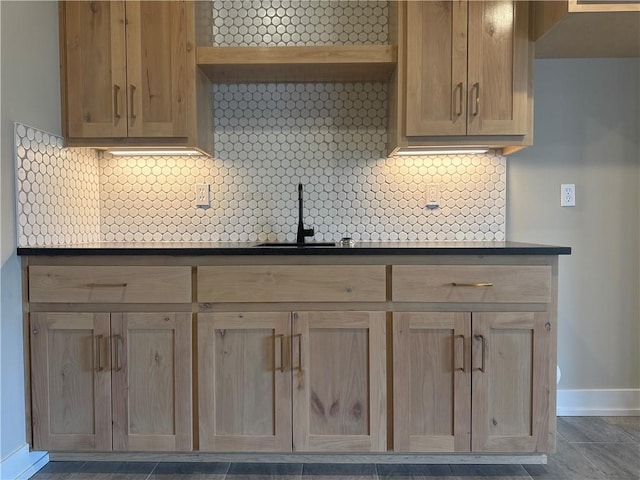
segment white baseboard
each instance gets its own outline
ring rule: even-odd
[[[49,457],[48,452],[40,451],[29,451],[29,444],[24,444],[13,452],[0,461],[0,480],[26,480],[46,465],[49,461]]]
[[[640,389],[611,389],[571,390],[558,389],[557,394],[557,416],[640,416]]]

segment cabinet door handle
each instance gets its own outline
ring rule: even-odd
[[[104,370],[104,368],[102,365],[101,344],[102,338],[103,340],[103,335],[97,335],[96,337],[95,335],[95,340],[96,362],[96,371],[100,372]]]
[[[464,335],[455,335],[454,337],[454,341],[455,343],[458,339],[462,341],[462,365],[463,366],[454,368],[454,370],[459,370],[463,372],[466,372],[466,358],[465,339]],[[457,351],[454,344],[454,354],[456,359],[459,357],[456,355]]]
[[[481,287],[479,288],[486,287],[491,287],[494,285],[493,284],[489,282],[469,283],[463,283],[453,282],[452,281],[451,286],[458,287]]]
[[[298,338],[298,365],[293,367],[294,372],[295,371],[302,371],[302,334],[301,333],[293,335],[293,338]]]
[[[474,107],[473,116],[477,116],[479,114],[480,94],[480,86],[479,82],[476,82],[473,87],[474,91],[476,92],[475,95]]]
[[[281,372],[285,372],[284,361],[284,334],[278,334],[273,336],[274,359],[274,369]],[[275,360],[276,340],[280,338],[280,365],[278,368],[276,365]]]
[[[459,82],[454,90],[454,104],[455,102],[455,93],[457,90],[458,94],[458,107],[455,114],[458,117],[462,115],[463,107],[463,83]]]
[[[136,89],[135,85],[131,84],[130,87],[130,115],[132,119],[136,119],[135,106],[135,93]]]
[[[115,119],[120,119],[121,115],[119,109],[119,98],[120,86],[116,84],[114,84],[114,115]]]
[[[120,359],[120,347],[123,342],[123,339],[121,335],[114,335],[113,338],[115,341],[114,353],[115,359],[115,371],[118,372],[122,370],[122,365]]]
[[[478,368],[479,371],[484,373],[485,371],[485,355],[486,351],[485,344],[485,337],[482,335],[474,335],[474,340],[479,341],[480,341],[481,349],[481,364],[480,368]]]

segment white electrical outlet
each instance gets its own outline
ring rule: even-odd
[[[195,207],[210,207],[210,186],[207,184],[197,184],[195,187],[196,192],[196,196]]]
[[[575,184],[561,184],[561,206],[567,206],[567,207],[576,205],[576,199]]]
[[[440,199],[440,184],[428,184],[426,188],[426,208],[431,209],[435,209],[439,207]]]

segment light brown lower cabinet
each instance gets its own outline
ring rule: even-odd
[[[394,312],[393,341],[394,405],[394,452],[546,452],[549,424],[549,359],[550,333],[549,314],[545,312],[494,312],[472,313],[437,312]]]
[[[555,371],[556,259],[519,262],[422,263],[409,260],[402,264],[318,265],[279,264],[190,266],[174,258],[149,266],[147,258],[138,265],[129,258],[114,263],[79,261],[71,265],[34,258],[25,273],[28,278],[32,448],[57,452],[178,452],[196,449],[202,452],[307,452],[330,453],[366,452],[423,453],[552,453],[555,448],[555,393],[551,377]],[[185,313],[164,313],[165,308],[181,310]],[[142,312],[106,313],[134,309]]]
[[[31,313],[31,347],[34,448],[55,451],[187,451],[192,449],[191,313]]]
[[[198,399],[200,451],[305,451],[328,452],[386,451],[386,318],[384,312],[313,311],[309,312],[286,312],[204,313],[198,315]]]

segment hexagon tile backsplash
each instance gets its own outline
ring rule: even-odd
[[[388,2],[372,0],[265,0],[258,2],[251,0],[213,0],[212,8],[215,14],[212,20],[212,44],[216,46],[265,46],[286,45],[290,46],[330,44],[334,45],[357,44],[384,44],[388,42]]]
[[[62,138],[22,124],[14,123],[16,172],[17,216],[17,234],[18,246],[52,245],[94,242],[100,240],[99,180],[99,168],[96,152],[92,149],[79,148],[73,149],[64,148]]]
[[[16,151],[18,182],[18,237],[20,246],[86,242],[98,237],[101,241],[294,241],[297,222],[297,183],[305,185],[305,227],[315,227],[315,241],[335,241],[344,236],[370,241],[455,240],[505,240],[506,159],[492,151],[482,155],[452,155],[386,158],[386,86],[381,84],[248,84],[214,86],[215,157],[117,157],[84,149],[63,149],[59,138],[25,126],[16,127]],[[211,184],[211,208],[195,208],[195,184]],[[433,183],[441,184],[440,209],[426,210],[426,186]],[[47,184],[48,200],[29,194]]]

